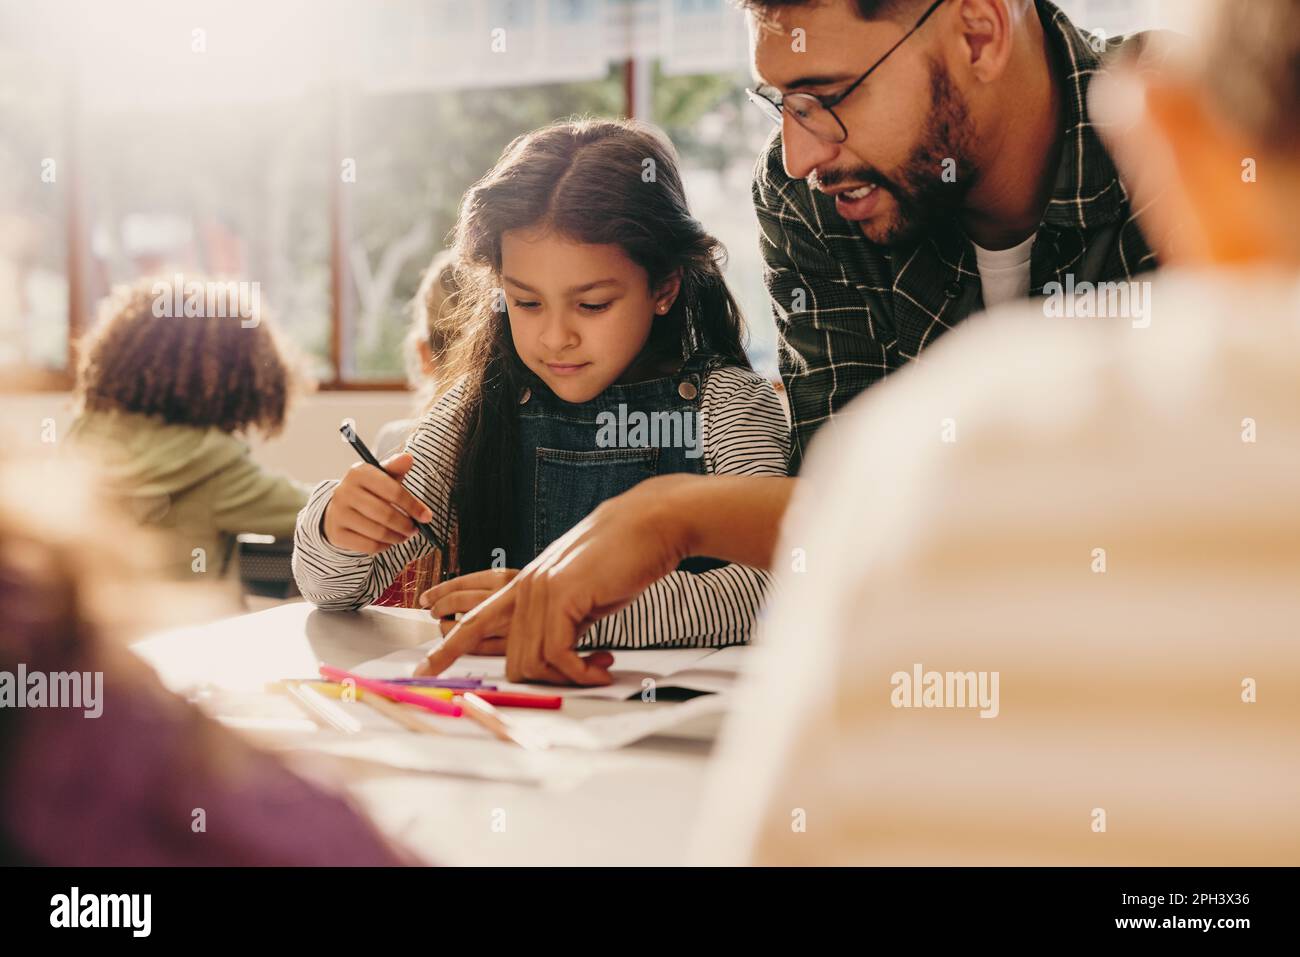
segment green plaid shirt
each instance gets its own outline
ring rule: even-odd
[[[855,396],[913,358],[953,325],[984,307],[974,248],[958,224],[926,236],[913,245],[885,248],[868,242],[858,227],[837,215],[833,200],[785,174],[779,131],[757,164],[753,186],[767,284],[781,341],[780,364],[793,418],[792,473],[797,471],[813,434]],[[1144,35],[1109,40],[1102,55],[1093,50],[1096,40],[1073,25],[1063,12],[1044,0],[1038,0],[1038,12],[1062,66],[1067,117],[1058,179],[1032,248],[1030,296],[1042,296],[1044,285],[1072,274],[1076,283],[1125,280],[1156,265],[1111,160],[1092,127],[1086,108],[1088,83],[1104,59],[1135,54],[1144,46]]]

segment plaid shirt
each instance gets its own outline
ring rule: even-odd
[[[870,243],[857,226],[837,216],[833,200],[785,174],[779,131],[757,164],[753,186],[767,284],[781,341],[781,369],[793,417],[792,474],[797,471],[812,436],[852,398],[913,358],[956,323],[984,307],[974,248],[958,223],[911,244],[890,249]],[[1072,274],[1076,283],[1125,280],[1156,265],[1111,160],[1092,127],[1086,110],[1088,83],[1103,61],[1140,52],[1146,36],[1110,39],[1102,55],[1093,50],[1094,38],[1075,27],[1063,12],[1045,0],[1037,0],[1038,12],[1064,71],[1063,88],[1067,116],[1058,177],[1031,251],[1030,296],[1041,296],[1044,285]]]

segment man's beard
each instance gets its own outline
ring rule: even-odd
[[[933,60],[930,65],[932,100],[928,119],[919,141],[904,164],[888,178],[874,169],[847,170],[821,182],[824,187],[840,182],[875,183],[894,197],[897,209],[892,213],[857,223],[870,242],[884,246],[897,246],[911,243],[927,232],[955,218],[977,178],[978,171],[972,156],[975,138],[973,124],[963,98],[952,82],[945,67]]]

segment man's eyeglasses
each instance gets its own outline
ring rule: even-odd
[[[847,138],[847,129],[833,109],[850,95],[908,39],[919,30],[945,0],[934,0],[909,31],[847,88],[836,95],[824,97],[808,93],[793,93],[782,96],[777,90],[769,93],[747,89],[746,94],[763,112],[777,124],[782,123],[782,112],[788,113],[804,128],[819,138],[834,143],[843,143]]]

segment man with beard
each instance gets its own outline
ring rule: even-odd
[[[1082,32],[1046,0],[740,0],[750,20],[756,88],[750,97],[782,127],[759,162],[754,188],[768,283],[783,343],[781,362],[795,427],[791,471],[796,473],[813,435],[863,390],[914,358],[950,327],[984,307],[1043,292],[1045,286],[1124,281],[1156,265],[1119,177],[1087,114],[1088,83],[1105,62],[1138,57],[1144,37],[1110,41]],[[718,475],[653,477],[605,503],[517,575],[486,571],[439,584],[431,596],[439,615],[469,612],[425,666],[437,674],[487,636],[508,636],[539,672],[560,662],[565,673],[575,671],[577,640],[592,622],[617,610],[689,555],[709,556],[756,567],[816,572],[818,558],[799,547],[773,554],[796,479]],[[926,432],[906,434],[872,454],[899,457],[906,443],[939,443],[944,424],[937,418]],[[609,681],[606,669],[589,667],[591,683]],[[846,446],[837,459],[848,464],[855,451]],[[894,489],[864,489],[887,497]]]
[[[1142,48],[1144,36],[1111,40],[1083,33],[1047,0],[741,0],[749,15],[757,87],[749,97],[781,127],[758,164],[753,187],[769,290],[782,339],[781,364],[795,428],[792,469],[796,471],[814,434],[857,394],[898,368],[967,316],[1006,301],[1041,294],[1048,283],[1119,281],[1156,266],[1119,178],[1087,115],[1087,86],[1100,65]]]

